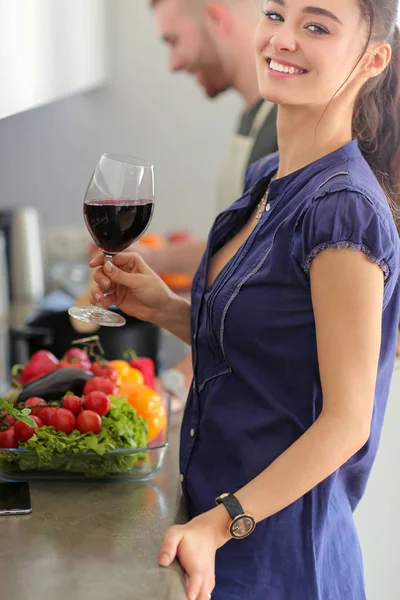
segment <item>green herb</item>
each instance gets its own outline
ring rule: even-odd
[[[38,427],[34,420],[29,417],[31,410],[28,408],[24,408],[20,410],[16,408],[11,404],[5,401],[4,399],[0,398],[0,414],[5,413],[8,415],[12,416],[17,420],[21,421],[29,426],[33,428]],[[0,416],[0,426],[4,416],[2,419]]]

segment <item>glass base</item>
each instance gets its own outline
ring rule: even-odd
[[[125,325],[126,321],[124,317],[111,311],[99,307],[89,306],[80,307],[74,306],[68,309],[68,314],[72,317],[83,322],[96,324],[101,326],[118,327]]]

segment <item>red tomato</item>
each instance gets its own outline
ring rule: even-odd
[[[0,432],[0,448],[6,448],[8,449],[13,448],[17,448],[18,446],[17,441],[15,437],[15,430],[13,426],[12,426],[7,429],[7,430]]]
[[[0,424],[6,424],[10,426],[14,425],[16,421],[16,419],[10,415],[9,415],[4,411],[3,410],[0,414]]]
[[[62,431],[68,435],[70,435],[76,426],[76,417],[71,411],[64,408],[59,408],[56,412],[52,414],[50,421],[50,425],[58,431]]]
[[[93,372],[95,376],[103,377],[108,379],[115,383],[118,381],[118,372],[109,362],[105,361],[103,362],[96,362],[92,363],[91,367],[91,371]]]
[[[49,426],[52,417],[59,409],[58,407],[50,406],[51,407],[46,407],[42,409],[40,409],[41,411],[40,417],[45,426],[46,425]]]
[[[28,425],[20,421],[17,421],[14,426],[15,433],[15,437],[18,442],[27,442],[35,433],[35,428],[31,427]],[[43,423],[41,419],[34,415],[30,416],[35,422],[38,428],[42,427]]]
[[[105,415],[110,411],[111,403],[108,397],[104,392],[98,391],[94,391],[85,396],[84,400],[84,404],[85,410],[93,411],[101,416]]]
[[[69,395],[64,397],[62,405],[63,408],[68,410],[72,412],[72,413],[76,415],[82,411],[82,399],[74,395]]]
[[[87,433],[92,433],[97,434],[100,432],[102,425],[101,417],[96,413],[90,410],[84,410],[78,415],[77,420],[77,428],[82,434]]]
[[[116,385],[111,381],[103,377],[94,377],[88,381],[85,385],[83,391],[83,395],[85,396],[94,391],[100,391],[108,395],[118,395],[118,389]]]
[[[37,397],[33,397],[28,399],[25,403],[25,407],[31,408],[31,415],[35,415],[40,417],[41,419],[41,412],[44,410],[36,405],[39,405],[47,406],[47,405],[46,401],[41,398]],[[32,408],[30,407],[35,407],[36,406],[36,408]]]

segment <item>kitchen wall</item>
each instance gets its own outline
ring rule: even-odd
[[[377,457],[372,472],[365,495],[356,511],[355,516],[363,552],[368,600],[398,600],[400,596],[399,558],[398,543],[400,532],[400,514],[399,509],[400,487],[400,469],[399,465],[400,449],[400,440],[398,429],[400,414],[399,408],[400,392],[400,359],[398,359],[392,382],[383,432]]]
[[[206,100],[196,84],[183,74],[173,75],[167,72],[167,53],[159,39],[147,0],[109,0],[113,75],[109,86],[81,96],[72,97],[38,109],[0,120],[0,207],[32,204],[41,210],[46,225],[54,227],[82,226],[82,204],[84,192],[93,168],[102,153],[115,151],[151,159],[156,165],[156,209],[152,229],[161,232],[176,226],[188,226],[199,234],[206,234],[214,213],[215,189],[218,170],[226,148],[228,137],[235,124],[240,105],[237,95],[229,94],[215,101]]]

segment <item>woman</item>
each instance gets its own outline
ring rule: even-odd
[[[278,132],[280,155],[261,160],[248,170],[244,195],[215,221],[192,291],[192,305],[173,295],[136,254],[118,255],[113,265],[98,259],[91,265],[98,268],[92,300],[102,305],[117,304],[127,313],[158,324],[192,345],[195,377],[184,416],[181,439],[181,487],[193,520],[166,532],[158,561],[167,567],[177,555],[189,577],[188,598],[224,600],[365,600],[361,555],[352,514],[362,495],[376,454],[395,357],[400,294],[398,284],[400,257],[399,240],[390,207],[398,208],[399,131],[398,80],[400,37],[396,24],[397,0],[316,0],[310,4],[309,0],[268,0],[256,36],[257,67],[261,94],[279,105]]]

